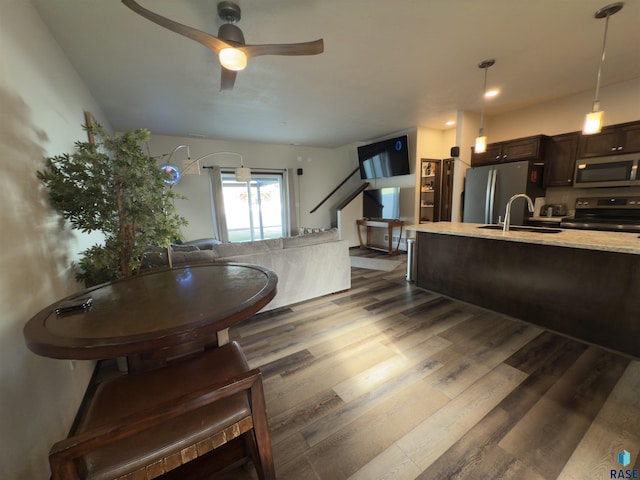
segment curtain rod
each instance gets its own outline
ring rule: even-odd
[[[288,170],[286,168],[282,169],[272,168],[260,168],[249,167],[252,171],[256,171],[277,172],[284,172]],[[236,166],[220,166],[221,169],[225,169],[234,170],[238,167]],[[215,167],[213,166],[203,166],[200,168],[207,169],[212,169]]]

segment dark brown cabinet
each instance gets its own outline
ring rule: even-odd
[[[586,158],[619,154],[640,152],[640,121],[604,127],[600,133],[592,135],[580,135],[578,158]]]
[[[502,162],[501,161],[501,145],[503,144],[497,143],[488,144],[485,152],[481,153],[475,153],[473,146],[472,148],[471,165],[475,167],[476,166],[488,165]]]
[[[507,141],[488,144],[486,152],[478,154],[474,152],[472,146],[471,166],[477,166],[517,161],[524,160],[534,161],[543,159],[546,141],[547,137],[543,135],[539,135]]]
[[[452,212],[452,193],[453,187],[454,159],[421,159],[420,195],[419,196],[419,223],[445,221],[450,221]]]
[[[548,139],[546,146],[544,171],[543,176],[543,187],[556,187],[571,186],[573,182],[574,169],[580,133],[578,132],[571,133],[553,136]]]
[[[437,160],[431,160],[421,159],[421,166],[420,193],[419,218],[420,223],[439,221],[437,213],[439,208],[438,201],[438,187],[440,183],[440,162]]]

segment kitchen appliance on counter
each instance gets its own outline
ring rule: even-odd
[[[546,204],[541,207],[539,213],[538,211],[540,217],[565,217],[568,215],[567,206],[564,204]]]
[[[495,224],[504,219],[506,204],[513,195],[520,193],[526,193],[530,198],[544,197],[544,191],[542,187],[542,172],[543,166],[529,161],[515,162],[469,168],[466,173],[464,199],[463,222],[476,223]],[[513,204],[510,216],[512,225],[524,225],[525,220],[531,216],[528,210],[526,201],[519,199]]]
[[[576,199],[575,216],[563,218],[560,224],[560,228],[566,228],[607,231],[632,232],[640,232],[640,197],[631,196],[627,197],[585,197]]]
[[[568,210],[566,204],[540,204],[545,199],[541,198],[537,198],[535,206],[535,214],[527,220],[527,224],[532,226],[549,227],[547,226],[559,227],[561,222],[568,214]]]

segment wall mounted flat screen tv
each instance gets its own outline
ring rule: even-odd
[[[400,187],[387,187],[383,188],[363,190],[363,217],[369,219],[379,219],[392,220],[399,219],[400,215]]]
[[[360,174],[362,179],[371,179],[389,177],[401,175],[406,175],[410,173],[410,166],[407,139],[406,135],[358,147],[358,157],[360,169]]]

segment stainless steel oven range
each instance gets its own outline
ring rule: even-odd
[[[640,232],[640,197],[586,197],[576,199],[575,216],[563,218],[560,224],[560,228],[568,228],[594,230],[629,232]]]

